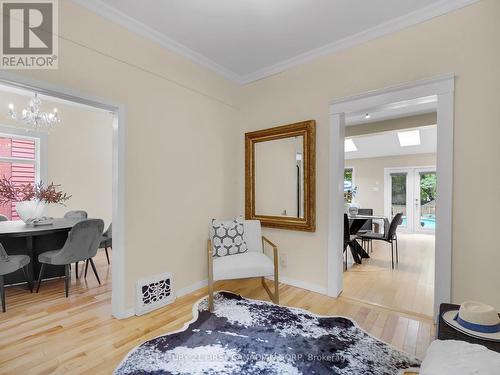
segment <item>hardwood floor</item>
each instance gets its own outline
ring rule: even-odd
[[[394,310],[425,315],[429,317],[433,317],[434,291],[434,236],[426,234],[399,234],[399,262],[392,271],[391,267],[391,257],[390,244],[380,241],[374,241],[373,252],[370,259],[363,260],[363,264],[351,267],[344,274],[344,285],[343,296],[384,306]]]
[[[148,339],[179,329],[192,318],[192,305],[206,294],[206,288],[177,299],[173,304],[143,316],[117,320],[111,317],[111,267],[107,265],[104,252],[100,252],[95,262],[103,285],[98,285],[90,269],[86,280],[82,278],[76,280],[73,271],[69,298],[64,298],[64,283],[62,279],[43,282],[39,294],[31,293],[23,286],[7,287],[7,313],[0,315],[0,374],[110,374],[128,352],[135,346]],[[283,284],[280,288],[282,305],[300,307],[321,315],[340,315],[350,317],[371,334],[405,351],[422,357],[434,334],[434,326],[432,320],[361,303],[344,297],[336,299]],[[236,292],[246,297],[265,300],[269,299],[257,280],[242,280],[217,283],[216,288]]]

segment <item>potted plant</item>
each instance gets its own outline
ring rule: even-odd
[[[344,191],[345,211],[347,213],[351,214],[356,215],[359,207],[359,205],[353,201],[357,193],[358,189],[358,187],[357,186],[352,189],[353,190],[350,189],[346,191]]]
[[[46,186],[41,182],[34,184],[14,184],[11,179],[4,176],[0,181],[0,205],[10,204],[12,202],[16,202],[16,210],[21,220],[28,224],[36,224],[43,216],[44,211],[47,204],[63,204],[71,197],[59,189],[59,185],[52,183]]]

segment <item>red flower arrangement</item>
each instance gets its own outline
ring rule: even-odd
[[[0,205],[4,205],[11,202],[16,202],[36,200],[50,204],[63,204],[72,197],[59,189],[60,185],[56,185],[52,183],[45,187],[42,182],[35,184],[27,183],[29,184],[16,184],[4,176],[0,181]]]

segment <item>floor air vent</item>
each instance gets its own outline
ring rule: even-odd
[[[175,299],[172,290],[172,277],[170,273],[163,273],[163,274],[148,278],[142,279],[137,282],[137,292],[136,315],[141,315],[171,303]]]

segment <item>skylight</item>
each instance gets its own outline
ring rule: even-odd
[[[352,139],[345,139],[345,152],[353,152],[357,151],[357,148]]]
[[[412,146],[416,146],[421,144],[420,135],[420,131],[418,130],[413,130],[409,131],[399,132],[397,133],[399,140],[399,142],[401,147]]]

